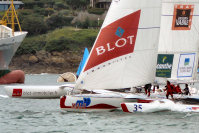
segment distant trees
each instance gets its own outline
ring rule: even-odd
[[[28,17],[27,15],[25,19],[23,19],[22,23],[21,21],[21,26],[24,31],[28,31],[29,35],[43,34],[47,32],[48,28],[47,30],[47,26],[44,21],[42,17],[38,17],[30,15]]]
[[[71,22],[73,18],[74,17],[66,16],[65,15],[61,13],[57,13],[55,14],[54,14],[46,20],[46,23],[49,29],[52,29],[50,30],[57,28],[61,28],[63,26],[70,26],[71,24]]]
[[[90,0],[65,0],[67,4],[71,6],[73,10],[74,9],[77,9],[78,8],[82,9],[86,9],[90,2]]]

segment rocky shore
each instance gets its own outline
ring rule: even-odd
[[[14,56],[11,63],[9,67],[11,69],[9,70],[14,70],[18,69],[22,70],[27,74],[32,74],[49,73],[53,73],[60,74],[66,72],[76,72],[83,55],[83,51],[79,52],[70,51],[56,52],[49,53],[45,51],[39,51],[35,54],[29,54],[17,56]]]

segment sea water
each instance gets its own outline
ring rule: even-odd
[[[137,133],[199,133],[199,113],[174,112],[170,111],[163,112],[147,113],[125,113],[120,110],[115,111],[111,112],[95,113],[80,113],[66,112],[61,110],[59,106],[59,99],[25,99],[11,98],[7,97],[4,91],[3,86],[0,86],[0,133]],[[59,75],[53,74],[41,74],[37,75],[26,75],[26,80],[25,84],[36,85],[48,85],[59,84],[55,82]]]

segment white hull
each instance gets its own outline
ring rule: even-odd
[[[117,109],[121,107],[120,104],[125,101],[124,100],[122,97],[114,97],[102,94],[93,94],[87,95],[81,94],[83,95],[75,96],[62,96],[60,100],[60,105],[61,109],[66,111],[81,112],[94,112],[111,111]]]
[[[134,113],[137,112],[151,112],[168,111],[185,112],[199,112],[199,105],[190,105],[178,104],[173,102],[169,100],[158,100],[156,101],[155,101],[151,103],[122,103],[121,106],[124,112]]]
[[[27,34],[27,32],[14,32],[14,36],[12,36],[12,34],[10,33],[12,33],[10,28],[6,27],[1,25],[0,30],[0,70],[3,69],[8,69],[9,63],[10,65],[11,60],[21,43],[24,39]]]
[[[43,99],[56,98],[60,98],[62,96],[67,94],[71,92],[74,86],[74,84],[66,84],[68,85],[60,86],[50,86],[44,85],[40,86],[30,85],[18,85],[6,86],[4,87],[6,92],[9,97],[18,98],[34,98]]]

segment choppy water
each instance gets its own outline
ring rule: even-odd
[[[199,113],[190,113],[168,112],[146,113],[138,113],[132,114],[128,113],[124,113],[121,111],[108,112],[98,113],[73,113],[63,112],[59,107],[59,99],[20,99],[10,98],[6,96],[2,86],[0,86],[0,133],[94,133],[92,132],[98,133],[102,132],[109,133],[131,133],[135,132],[142,133],[199,133]],[[55,84],[58,76],[59,75],[44,74],[40,75],[26,75],[26,84]]]

